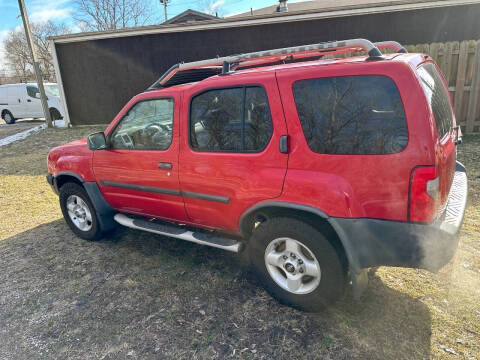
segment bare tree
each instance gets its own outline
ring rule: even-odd
[[[16,76],[25,81],[33,79],[33,74],[31,70],[33,63],[30,58],[29,50],[23,30],[16,31],[11,30],[4,41],[4,47],[6,55],[7,65],[9,67],[13,70]]]
[[[151,17],[152,11],[151,2],[147,0],[75,0],[74,2],[78,11],[74,14],[74,18],[82,30],[87,31],[95,31],[112,30],[129,27],[141,26],[147,24]]]
[[[4,41],[4,46],[8,65],[22,81],[34,80],[33,68],[33,64],[23,28],[16,30],[11,30]],[[50,81],[55,81],[55,74],[47,37],[68,33],[71,30],[63,24],[57,25],[51,21],[43,23],[32,23],[31,26],[35,45],[37,49],[41,72],[45,80]]]

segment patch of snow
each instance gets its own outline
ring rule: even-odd
[[[65,120],[61,119],[63,120],[53,120],[52,123],[53,121],[53,126],[56,127],[64,128],[67,127]]]
[[[42,125],[26,130],[2,139],[0,139],[0,146],[5,146],[16,141],[25,139],[27,137],[32,134],[40,131],[46,128],[46,124],[42,124]]]

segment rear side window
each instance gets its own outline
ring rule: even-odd
[[[293,83],[293,92],[299,117],[306,140],[312,151],[323,154],[389,154],[399,152],[406,147],[408,140],[408,131],[402,102],[397,87],[390,78],[383,76],[344,76],[303,80]]]
[[[194,97],[191,102],[190,119],[190,140],[192,149],[197,151],[214,152],[260,152],[266,147],[273,133],[273,128],[266,94],[264,88],[257,86],[208,90]]]
[[[425,94],[433,113],[439,138],[443,138],[446,133],[450,131],[453,126],[453,117],[448,92],[440,75],[433,64],[429,63],[423,65],[418,68],[417,72],[419,76],[421,84],[424,90]]]

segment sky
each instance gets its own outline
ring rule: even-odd
[[[168,18],[172,17],[190,8],[200,11],[208,11],[208,4],[212,11],[219,10],[221,15],[226,16],[249,11],[252,6],[253,10],[278,3],[277,0],[194,0],[170,0],[168,3]],[[74,27],[74,22],[72,15],[75,11],[75,6],[73,0],[25,0],[28,15],[31,22],[39,22],[51,20],[58,22],[63,22]],[[21,25],[21,18],[19,17],[18,0],[0,0],[0,11],[2,14],[2,20],[0,23],[0,34],[5,34],[9,30]],[[163,8],[160,4],[159,0],[151,0],[154,6],[154,10],[158,11],[159,22],[163,21]]]
[[[277,4],[279,0],[168,0],[168,19],[190,8],[198,11],[214,13],[215,11],[219,11],[219,16],[227,16],[249,11],[251,8],[256,9],[272,5]],[[28,15],[30,22],[43,22],[51,20],[57,23],[63,23],[72,28],[74,33],[80,31],[76,25],[72,15],[75,13],[75,3],[71,0],[25,0]],[[4,69],[5,67],[3,42],[9,31],[16,28],[19,29],[22,27],[22,21],[19,13],[18,0],[0,0],[0,12],[2,15],[2,20],[0,23],[0,69]],[[153,5],[154,11],[158,12],[158,16],[154,15],[154,19],[159,19],[155,23],[161,23],[164,18],[163,5],[161,5],[159,0],[151,0]],[[290,2],[306,1],[304,0],[288,0]]]

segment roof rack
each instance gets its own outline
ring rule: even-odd
[[[389,48],[395,50],[395,52],[400,53],[407,53],[407,51],[405,47],[404,47],[399,43],[395,41],[384,41],[382,42],[376,42],[375,45],[378,49],[384,49]]]
[[[391,48],[399,52],[407,52],[398,42],[390,41],[380,42],[375,44],[365,39],[349,39],[351,40],[336,41],[261,51],[228,56],[186,63],[180,63],[173,66],[168,70],[153,84],[147,90],[153,90],[164,87],[202,80],[217,74],[226,74],[230,73],[232,69],[260,66],[277,62],[298,61],[309,58],[326,56],[327,54],[338,53],[352,52],[364,50],[368,55],[367,60],[376,60],[384,58],[378,48]]]

